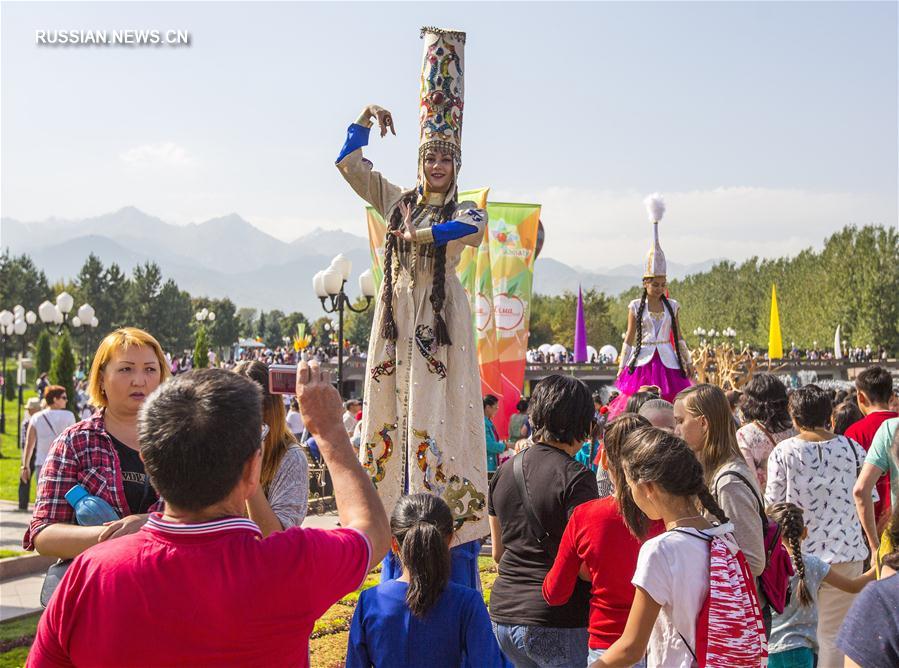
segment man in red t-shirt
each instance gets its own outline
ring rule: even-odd
[[[28,666],[270,666],[279,665],[308,666],[308,639],[314,623],[333,603],[360,586],[366,574],[387,552],[390,538],[388,518],[369,478],[359,464],[342,423],[340,399],[327,374],[320,372],[317,364],[303,362],[298,370],[297,393],[304,424],[315,437],[332,477],[342,529],[330,530],[291,528],[263,540],[257,525],[245,518],[246,502],[260,484],[262,427],[260,387],[252,381],[224,369],[197,369],[166,382],[146,400],[139,419],[141,455],[152,483],[165,501],[165,513],[155,513],[138,532],[93,546],[74,560],[40,621]]]
[[[855,380],[859,408],[865,417],[848,428],[844,435],[859,443],[867,452],[877,431],[884,421],[899,416],[896,412],[889,410],[889,404],[892,393],[892,377],[884,367],[872,366],[861,372]],[[889,475],[883,475],[875,485],[880,499],[875,503],[875,515],[878,525],[878,534],[884,529],[883,525],[889,517],[890,503]]]

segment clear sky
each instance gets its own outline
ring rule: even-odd
[[[366,234],[360,202],[332,166],[348,125],[367,102],[394,110],[399,136],[374,140],[367,154],[392,181],[409,186],[415,179],[418,80],[421,58],[420,25],[436,25],[467,30],[463,187],[491,186],[491,199],[541,202],[547,235],[545,255],[592,269],[642,261],[650,231],[640,200],[653,190],[665,193],[670,208],[660,232],[668,259],[679,262],[794,253],[848,223],[897,225],[897,3],[854,2],[475,3],[2,3],[2,214],[22,220],[88,217],[130,205],[174,223],[198,222],[233,211],[275,236],[289,241],[320,226]],[[35,30],[127,29],[190,30],[190,47],[52,47],[35,45]]]

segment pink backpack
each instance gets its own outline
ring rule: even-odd
[[[768,651],[763,619],[752,575],[744,556],[737,546],[731,534],[723,536],[707,536],[703,539],[709,541],[710,577],[709,591],[698,614],[696,624],[696,651],[681,637],[691,653],[698,668],[717,668],[723,666],[730,668],[764,668],[767,664]],[[682,532],[695,536],[692,532]]]

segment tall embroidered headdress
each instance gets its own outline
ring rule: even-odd
[[[643,279],[667,275],[666,259],[659,242],[658,225],[664,214],[666,209],[665,203],[661,194],[655,192],[644,200],[649,219],[653,224],[653,239],[646,257],[645,269]]]
[[[420,96],[419,185],[426,189],[427,185],[421,166],[425,152],[430,148],[437,148],[451,153],[454,158],[454,182],[456,181],[461,163],[461,141],[464,101],[464,48],[466,36],[464,32],[440,29],[433,27],[422,27],[421,38],[425,41],[421,77]]]

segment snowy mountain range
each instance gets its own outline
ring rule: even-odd
[[[368,239],[338,230],[317,229],[289,243],[268,235],[235,213],[196,224],[173,225],[130,206],[114,212],[81,220],[50,219],[39,222],[23,222],[7,217],[0,219],[0,246],[14,254],[28,254],[51,281],[74,278],[91,251],[107,266],[115,261],[127,274],[137,265],[151,260],[159,265],[165,278],[173,278],[180,287],[195,296],[228,297],[239,306],[317,313],[320,307],[310,287],[313,274],[327,266],[333,256],[342,252],[354,262],[348,291],[351,297],[358,294],[357,276],[369,266],[370,258]],[[570,266],[542,255],[535,264],[535,292],[552,295],[577,290],[578,284],[614,295],[640,282],[641,265],[627,265],[604,271],[592,271]],[[710,268],[715,260],[692,265],[669,264],[669,278],[678,278]]]

